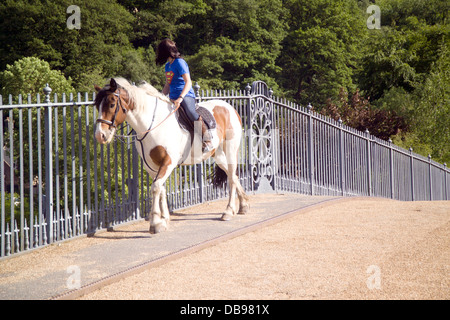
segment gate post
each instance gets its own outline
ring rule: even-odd
[[[47,83],[43,90],[45,97],[44,102],[48,105],[45,109],[44,116],[44,124],[45,146],[45,213],[44,217],[46,221],[47,227],[47,235],[49,244],[53,242],[53,173],[53,168],[52,157],[53,153],[52,140],[52,109],[50,99],[50,94],[52,90]]]

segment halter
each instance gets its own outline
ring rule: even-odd
[[[114,95],[118,97],[118,100],[116,104],[116,107],[114,115],[111,121],[99,118],[95,121],[97,122],[104,123],[110,126],[110,130],[112,126],[112,128],[116,128],[115,121],[115,120],[120,108],[122,109],[125,114],[128,111],[121,105],[120,93],[113,92]]]

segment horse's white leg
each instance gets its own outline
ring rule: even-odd
[[[175,166],[169,165],[169,166],[161,166],[158,175],[161,174],[162,176],[160,179],[159,177],[153,182],[151,191],[153,199],[152,214],[150,221],[150,233],[158,233],[164,231],[168,229],[170,219],[170,215],[167,203],[166,194],[164,183],[171,173]]]
[[[237,190],[239,201],[239,209],[238,214],[245,214],[249,212],[250,206],[248,202],[249,199],[239,181],[238,182]]]
[[[233,216],[229,214],[231,210],[234,216],[236,212],[235,202],[236,192],[239,199],[239,209],[238,214],[243,214],[247,213],[249,209],[248,198],[243,188],[240,183],[236,172],[238,164],[238,156],[240,140],[240,135],[236,136],[232,136],[232,138],[227,140],[225,145],[226,149],[226,157],[228,165],[228,182],[230,190],[230,197],[228,206],[226,211],[221,220],[228,220]]]
[[[237,165],[228,165],[228,182],[230,190],[229,202],[225,211],[222,217],[222,220],[226,221],[231,219],[234,214],[236,213],[236,192],[239,200],[239,210],[237,214],[246,214],[250,207],[248,203],[248,197],[245,192],[239,181],[238,177],[236,173]]]
[[[163,185],[161,188],[160,199],[160,203],[161,215],[162,219],[166,220],[167,225],[168,224],[170,220],[170,213],[168,208],[166,192],[166,189]]]
[[[226,221],[230,220],[236,213],[236,192],[237,186],[236,182],[237,178],[236,173],[235,175],[237,165],[233,164],[229,164],[228,166],[228,170],[226,171],[228,176],[229,196],[229,201],[226,209],[221,218],[221,220]]]
[[[151,187],[152,201],[152,206],[150,222],[150,233],[158,233],[167,229],[167,222],[161,218],[161,209],[160,202],[163,185],[160,179],[158,179],[153,182]]]

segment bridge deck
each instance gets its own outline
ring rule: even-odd
[[[57,296],[74,297],[74,295],[68,295],[77,285],[83,288],[99,286],[108,281],[114,281],[118,276],[136,272],[150,264],[163,262],[171,257],[201,249],[201,248],[212,244],[211,240],[221,241],[227,237],[233,237],[249,230],[252,226],[256,228],[260,222],[272,223],[301,209],[338,201],[340,197],[310,196],[291,194],[261,194],[251,196],[251,212],[245,216],[239,215],[227,222],[220,221],[221,211],[226,207],[226,200],[217,201],[182,210],[178,210],[173,213],[170,228],[167,232],[156,235],[148,234],[149,221],[142,221],[117,227],[112,231],[98,233],[91,237],[84,237],[42,248],[9,258],[0,261],[0,299],[46,299]]]

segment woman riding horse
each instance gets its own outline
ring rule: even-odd
[[[169,94],[169,96],[176,108],[182,107],[191,122],[201,121],[202,127],[203,145],[202,152],[207,152],[212,150],[211,137],[208,131],[208,127],[204,122],[201,116],[196,111],[195,93],[192,88],[192,83],[188,65],[179,52],[174,41],[169,39],[165,39],[160,42],[157,49],[156,60],[157,64],[161,65],[165,63],[165,70],[166,82],[163,91],[165,95]]]

